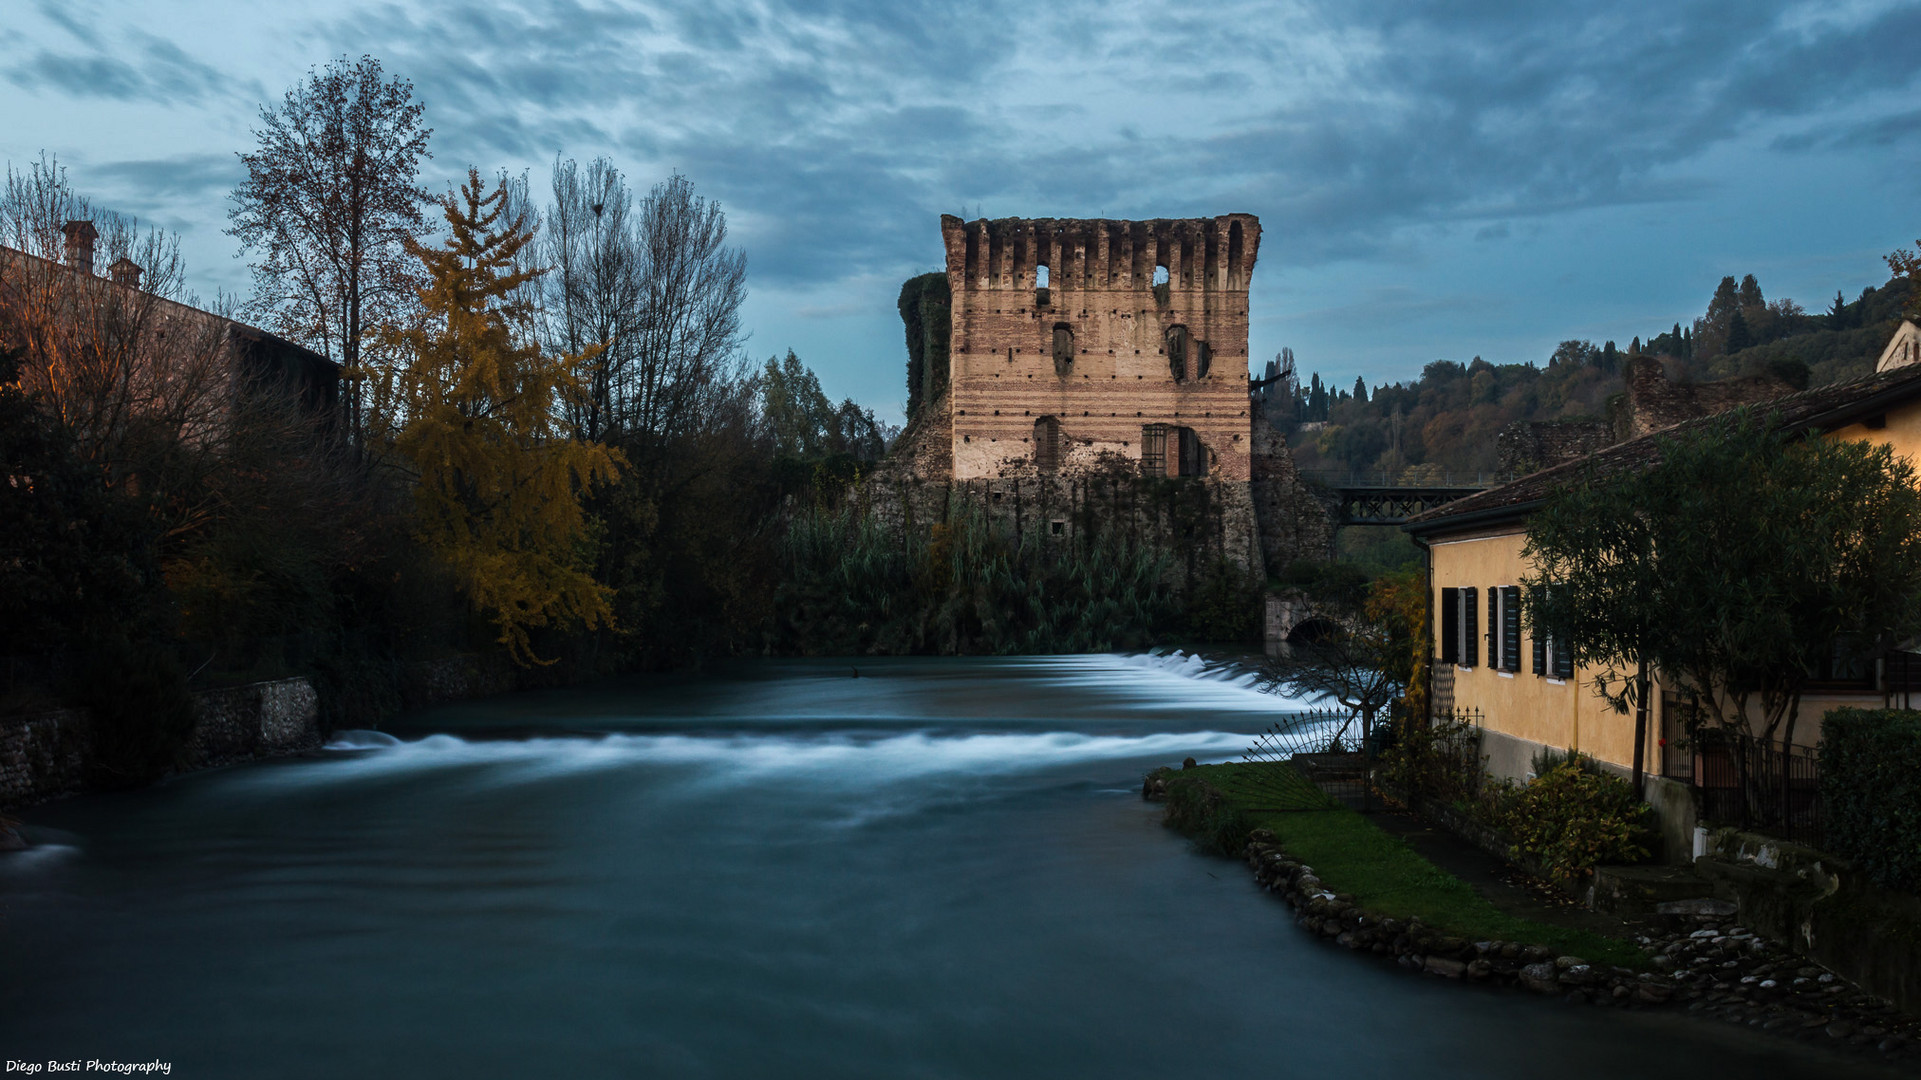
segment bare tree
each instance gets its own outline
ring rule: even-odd
[[[99,208],[73,190],[57,160],[43,156],[22,172],[8,165],[0,201],[0,277],[0,338],[22,353],[21,383],[63,428],[81,455],[99,467],[110,486],[134,475],[158,445],[216,439],[231,402],[224,322],[196,309],[186,287],[177,238],[156,228],[141,230],[135,220]],[[109,275],[99,277],[95,268],[104,262]]]
[[[691,181],[678,175],[654,187],[637,207],[636,230],[644,259],[642,269],[645,292],[639,336],[629,370],[624,371],[615,391],[619,423],[629,442],[638,442],[639,448],[670,439],[700,423],[721,397],[732,399],[740,368],[739,308],[745,297],[746,260],[743,251],[726,246],[726,222],[721,207],[695,194]]]
[[[343,364],[345,425],[356,446],[364,439],[363,385],[375,335],[382,325],[399,322],[414,305],[419,266],[402,245],[427,231],[423,208],[431,199],[416,180],[432,129],[422,126],[423,105],[413,99],[412,84],[404,78],[387,79],[377,59],[364,55],[357,61],[341,58],[315,70],[276,106],[262,106],[256,153],[240,155],[249,175],[234,191],[228,232],[259,258],[254,265],[255,292],[245,311],[264,325]]]
[[[739,307],[745,297],[745,256],[726,244],[725,216],[719,205],[699,197],[686,177],[675,176],[635,201],[620,171],[604,157],[582,166],[573,160],[556,160],[552,175],[553,200],[543,219],[541,257],[552,270],[542,281],[543,333],[550,348],[574,354],[600,344],[586,400],[576,407],[575,426],[586,438],[620,443],[632,452],[649,453],[694,432],[732,404],[741,378]]]

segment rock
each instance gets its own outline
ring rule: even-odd
[[[29,846],[22,836],[11,827],[0,825],[0,852],[26,850]]]
[[[1837,1039],[1845,1039],[1854,1035],[1855,1031],[1854,1026],[1845,1020],[1837,1020],[1827,1025],[1826,1032],[1830,1037]]]
[[[1672,997],[1672,991],[1654,984],[1644,983],[1635,988],[1633,995],[1635,1000],[1648,1004],[1664,1004]]]
[[[1693,917],[1727,917],[1736,913],[1736,905],[1731,902],[1710,898],[1699,898],[1657,903],[1654,909],[1656,914],[1663,915]]]
[[[1182,763],[1182,770],[1195,768],[1197,764],[1196,759],[1190,756],[1184,759]]]
[[[1469,977],[1478,980],[1489,978],[1494,970],[1493,965],[1484,959],[1477,959],[1466,965],[1466,972]]]
[[[1554,965],[1549,962],[1538,962],[1529,964],[1521,968],[1518,974],[1519,981],[1529,990],[1539,994],[1547,995],[1558,994],[1561,990]]]
[[[1462,961],[1435,956],[1429,956],[1424,963],[1424,970],[1430,973],[1453,979],[1460,979],[1467,970],[1468,965]]]
[[[1557,957],[1553,962],[1555,969],[1565,971],[1578,966],[1585,967],[1586,963],[1583,959],[1570,955]]]

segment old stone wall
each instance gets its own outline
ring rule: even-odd
[[[1517,477],[1552,467],[1607,447],[1616,441],[1614,426],[1605,419],[1572,421],[1520,421],[1507,425],[1497,435],[1498,466],[1502,475]]]
[[[1299,559],[1324,560],[1332,555],[1336,527],[1327,502],[1300,476],[1284,438],[1257,406],[1252,431],[1251,490],[1266,575],[1278,575],[1291,563]]]
[[[82,790],[86,786],[92,736],[90,719],[82,709],[61,709],[0,721],[0,806],[12,806]]]
[[[1624,401],[1625,412],[1615,418],[1615,437],[1622,440],[1638,437],[1693,419],[1795,393],[1794,386],[1772,376],[1758,375],[1698,384],[1674,383],[1668,379],[1660,359],[1641,355],[1630,360],[1626,374],[1627,391]]]
[[[1182,475],[1177,428],[1192,431],[1209,478],[1248,481],[1250,448],[1247,383],[1248,281],[1258,253],[1260,225],[1253,215],[1233,214],[1213,218],[1145,221],[1023,219],[966,222],[943,215],[942,228],[952,300],[950,402],[952,476],[964,480],[1104,470],[1114,458],[1140,465],[1149,425],[1167,425],[1164,475]]]
[[[951,481],[926,480],[899,474],[879,474],[864,483],[860,496],[877,519],[898,530],[923,529],[947,521],[969,503],[1018,540],[1040,543],[1067,543],[1105,529],[1117,529],[1139,541],[1153,543],[1178,554],[1172,572],[1183,580],[1206,572],[1222,559],[1248,573],[1261,572],[1260,536],[1249,484],[1207,479],[1144,479],[1123,471],[1065,477],[1013,477]]]
[[[317,692],[307,679],[295,678],[194,693],[196,721],[185,746],[185,766],[196,768],[317,748],[320,744]],[[92,758],[93,726],[85,709],[60,709],[0,722],[0,806],[17,806],[87,789]]]

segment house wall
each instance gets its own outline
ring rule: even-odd
[[[1193,429],[1207,452],[1209,477],[1242,483],[1250,479],[1251,428],[1247,381],[1248,285],[1259,247],[1260,225],[1253,215],[1235,214],[1212,218],[1144,221],[1024,219],[967,222],[943,215],[942,228],[952,300],[951,361],[952,477],[961,480],[1037,475],[1034,422],[1045,415],[1060,418],[1060,474],[1103,473],[1140,464],[1143,426],[1158,423]],[[1189,334],[1188,378],[1176,380],[1167,355],[1167,333],[1183,325]],[[1073,334],[1071,363],[1056,364],[1055,327],[1066,326]],[[1195,378],[1196,355],[1203,343],[1211,355],[1208,375]],[[1168,287],[1157,293],[1152,280],[1157,266],[1168,269]],[[1037,292],[1037,267],[1049,270],[1045,300]],[[1174,475],[1172,438],[1168,474]]]
[[[1631,772],[1633,765],[1634,715],[1613,712],[1595,693],[1595,669],[1577,666],[1571,679],[1559,680],[1534,674],[1531,670],[1532,639],[1523,627],[1520,672],[1496,672],[1488,663],[1486,592],[1491,587],[1518,585],[1533,568],[1522,555],[1526,532],[1518,526],[1431,541],[1431,603],[1439,613],[1443,588],[1477,588],[1479,649],[1474,667],[1447,665],[1448,701],[1436,700],[1436,709],[1481,710],[1489,772],[1498,777],[1522,779],[1530,773],[1533,756],[1543,748],[1576,749],[1621,772]],[[1804,694],[1792,741],[1798,745],[1818,745],[1822,716],[1838,707],[1880,708],[1885,702],[1878,692],[1821,691]],[[1661,683],[1654,679],[1644,766],[1649,773],[1661,772]],[[1437,615],[1433,628],[1432,655],[1440,657],[1443,622]],[[1909,410],[1914,432],[1921,435],[1921,408]]]
[[[1576,749],[1606,763],[1631,768],[1634,718],[1613,713],[1593,692],[1593,672],[1579,666],[1566,681],[1535,674],[1531,669],[1531,638],[1523,627],[1520,672],[1495,671],[1488,663],[1486,597],[1488,588],[1519,585],[1528,565],[1521,554],[1527,537],[1519,526],[1506,529],[1435,540],[1431,544],[1433,607],[1439,614],[1443,588],[1477,588],[1480,639],[1475,666],[1451,665],[1452,703],[1457,710],[1481,710],[1488,767],[1495,776],[1520,778],[1529,774],[1533,755],[1545,747]],[[1441,656],[1440,635],[1446,623],[1436,614],[1433,656]]]

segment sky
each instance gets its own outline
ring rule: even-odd
[[[0,0],[0,156],[18,169],[47,152],[95,202],[179,233],[197,292],[246,292],[250,274],[223,228],[260,109],[328,60],[369,54],[412,83],[434,132],[423,182],[439,191],[470,166],[530,173],[537,192],[556,158],[610,157],[641,191],[678,171],[721,207],[750,267],[746,349],[756,360],[794,348],[836,399],[849,396],[898,421],[905,404],[905,350],[895,300],[905,277],[942,267],[938,216],[1138,218],[1258,214],[1264,240],[1252,281],[1250,354],[1258,365],[1285,346],[1336,386],[1409,380],[1434,359],[1543,363],[1561,339],[1643,339],[1700,314],[1722,275],[1755,274],[1769,299],[1791,297],[1812,311],[1888,277],[1882,255],[1921,236],[1921,64],[1921,2],[1724,0],[1548,5],[1513,0],[1184,3],[843,0],[229,2]]]

